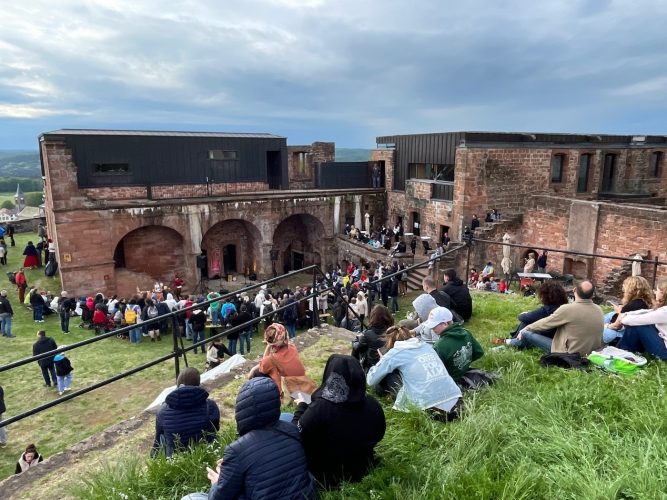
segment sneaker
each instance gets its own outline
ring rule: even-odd
[[[67,387],[63,390],[66,391],[71,391],[71,387]]]
[[[71,333],[68,331],[65,332],[63,332],[63,334],[67,334],[66,335]]]
[[[61,396],[65,393],[63,391],[59,391],[59,396]]]
[[[51,386],[51,384],[44,384],[44,387],[50,388]]]
[[[492,337],[490,340],[490,342],[494,345],[505,345],[507,339],[503,337]]]

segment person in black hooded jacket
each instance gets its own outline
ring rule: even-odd
[[[304,402],[299,402],[293,420],[300,430],[309,469],[317,481],[327,488],[336,488],[341,481],[358,482],[368,473],[370,468],[375,462],[374,448],[384,437],[386,426],[385,417],[381,406],[374,398],[366,393],[366,379],[358,361],[351,356],[335,354],[328,359],[323,375],[323,383],[312,395],[312,401],[309,406]]]
[[[451,304],[451,309],[454,311],[466,321],[470,319],[472,315],[472,300],[467,285],[458,277],[454,269],[447,269],[444,274],[444,278],[445,284],[441,290],[450,296]]]
[[[214,441],[220,426],[220,413],[217,404],[209,398],[209,393],[200,386],[200,375],[197,369],[190,367],[181,372],[177,380],[177,388],[166,397],[165,402],[158,412],[156,419],[156,433],[152,451],[153,457],[163,448],[167,457],[171,456],[175,451],[188,446],[191,442],[205,440],[210,443]]]

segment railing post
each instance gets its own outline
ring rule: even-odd
[[[462,277],[462,279],[467,285],[468,281],[468,280],[470,265],[472,246],[472,241],[469,240],[467,243],[467,249],[466,268],[464,277]]]
[[[653,268],[652,285],[655,290],[657,279],[658,259],[658,257],[656,254],[654,258]]]
[[[311,318],[311,327],[313,328],[319,326],[319,308],[318,306],[319,298],[316,294],[312,299],[313,308]],[[315,293],[317,289],[317,283],[316,279],[317,275],[317,269],[313,267],[313,273],[312,288],[311,293]]]
[[[176,315],[172,315],[172,326],[173,346],[174,358],[175,378],[177,379],[179,375],[180,371],[180,357],[181,353],[178,342],[178,338],[180,335],[179,327]]]

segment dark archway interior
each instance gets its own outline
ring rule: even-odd
[[[116,246],[114,253],[114,268],[119,269],[125,269],[137,273],[145,273],[155,280],[166,282],[171,282],[175,273],[183,274],[184,268],[183,237],[173,229],[162,226],[147,226],[132,231],[123,237]]]
[[[278,260],[276,266],[278,271],[286,272],[315,264],[321,264],[322,247],[325,234],[324,225],[316,218],[308,214],[296,214],[287,218],[280,223],[274,233],[274,246],[279,252]]]
[[[216,224],[209,229],[204,236],[201,245],[202,251],[206,252],[208,268],[208,278],[213,279],[232,274],[245,275],[261,272],[260,249],[262,242],[261,232],[252,223],[239,219],[229,219]]]

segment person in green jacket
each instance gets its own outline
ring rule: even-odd
[[[470,364],[483,356],[484,352],[481,346],[469,331],[464,328],[458,323],[453,323],[453,316],[450,310],[444,307],[436,307],[431,311],[427,320],[424,324],[426,328],[430,328],[440,337],[433,346],[438,355],[445,365],[448,372],[455,381],[460,380],[470,368]]]
[[[211,322],[211,326],[216,326],[220,322],[221,318],[220,312],[221,308],[221,302],[217,301],[210,304]],[[207,295],[207,300],[211,300],[221,297],[217,292],[212,292]]]

